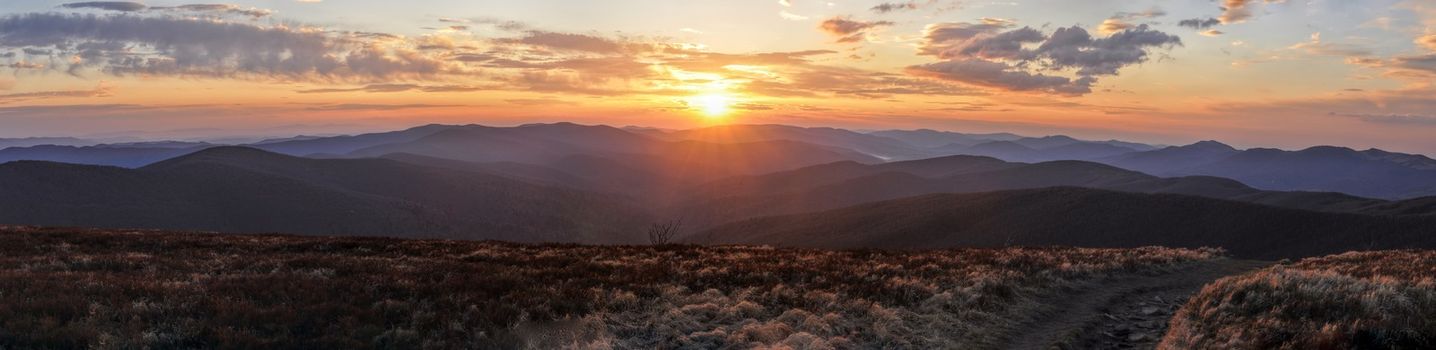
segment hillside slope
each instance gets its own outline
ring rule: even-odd
[[[699,227],[759,216],[791,214],[833,209],[864,203],[937,193],[967,193],[1069,186],[1143,193],[1169,193],[1239,201],[1313,211],[1411,215],[1432,213],[1432,200],[1423,199],[1395,202],[1350,196],[1337,193],[1262,191],[1228,179],[1201,176],[1172,178],[1163,178],[1096,163],[1080,161],[1058,161],[1032,164],[1008,163],[987,157],[953,156],[926,160],[869,165],[850,163],[837,163],[765,175],[727,179],[694,188],[688,201],[667,207],[664,215],[684,218]]]
[[[971,194],[939,194],[872,203],[816,213],[757,218],[723,225],[685,238],[687,242],[714,244],[769,244],[783,246],[830,248],[891,248],[924,249],[952,247],[997,247],[1017,245],[1060,245],[1101,247],[1133,247],[1155,245],[1178,247],[1223,246],[1239,257],[1268,259],[1325,254],[1356,249],[1420,247],[1436,247],[1435,217],[1418,216],[1399,217],[1313,212],[1180,195],[1129,193],[1078,188],[1051,188]]]
[[[637,243],[647,214],[620,197],[536,185],[489,174],[425,167],[384,159],[323,160],[292,157],[246,148],[221,146],[135,170],[39,162],[19,162],[0,165],[0,222],[19,224],[195,229],[238,232],[288,232],[312,234],[349,234],[472,239],[496,239],[525,242]]]

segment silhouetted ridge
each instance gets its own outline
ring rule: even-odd
[[[1177,146],[1174,148],[1183,149],[1187,149],[1211,151],[1228,151],[1232,152],[1239,151],[1235,148],[1222,142],[1211,140],[1204,141],[1200,141],[1186,146]]]
[[[204,149],[157,163],[151,166],[161,166],[165,164],[208,161],[215,162],[234,162],[257,161],[279,159],[302,159],[299,157],[291,156],[250,147],[240,146],[217,146]]]

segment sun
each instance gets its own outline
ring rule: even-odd
[[[698,108],[699,112],[708,118],[720,118],[730,113],[735,101],[732,97],[721,94],[705,94],[691,97],[689,100],[689,105]]]

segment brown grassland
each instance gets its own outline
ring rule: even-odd
[[[1207,286],[1175,315],[1161,348],[1170,349],[1208,348],[1217,349],[1429,349],[1436,348],[1436,251],[1385,251],[1381,252],[1356,252],[1302,260],[1293,264],[1280,265],[1249,274],[1222,279]]]
[[[508,243],[358,238],[340,238],[17,227],[0,227],[0,348],[749,348],[978,348],[998,345],[1045,308],[1035,301],[1079,284],[1109,276],[1156,273],[1221,255],[1215,250],[1037,248],[940,250],[919,252],[802,250],[759,247],[521,245]]]

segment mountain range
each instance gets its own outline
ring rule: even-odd
[[[754,153],[766,154],[777,152],[806,153],[817,158],[802,165],[820,164],[822,160],[849,159],[872,163],[925,159],[953,155],[987,156],[1013,162],[1031,163],[1064,160],[1087,160],[1163,177],[1206,176],[1229,178],[1263,190],[1334,192],[1379,199],[1404,199],[1436,195],[1436,160],[1420,155],[1390,152],[1374,149],[1359,151],[1342,147],[1320,146],[1294,151],[1260,148],[1242,150],[1214,141],[1167,147],[1115,140],[1089,141],[1063,136],[1026,137],[1008,133],[973,134],[928,130],[890,130],[863,132],[831,128],[808,128],[780,125],[728,125],[686,130],[606,127],[559,123],[501,127],[474,125],[427,125],[399,131],[332,137],[305,136],[243,145],[289,155],[325,158],[379,157],[401,153],[475,162],[555,163],[576,155],[599,155],[609,157],[651,156],[673,162],[684,157],[723,157],[739,162],[726,167],[703,170],[722,172],[706,178],[798,167],[777,164],[785,159],[752,159]],[[193,142],[87,145],[80,139],[41,138],[0,140],[23,142],[7,148],[0,141],[0,161],[36,160],[135,168],[214,145]],[[744,151],[725,146],[739,143],[749,144]],[[679,149],[669,149],[672,142],[687,142]],[[35,144],[51,139],[56,144]]]
[[[1436,202],[1436,161],[1419,155],[1324,146],[1295,151],[1264,149],[1240,150],[1215,141],[1165,147],[1118,141],[1086,141],[1064,136],[1026,137],[1010,134],[967,134],[927,130],[863,132],[778,125],[734,125],[685,130],[610,127],[561,123],[498,127],[475,125],[429,125],[393,132],[331,137],[294,137],[232,147],[193,142],[156,142],[80,146],[30,145],[0,151],[0,223],[50,225],[506,240],[524,242],[643,243],[649,223],[682,222],[681,234],[690,242],[842,247],[926,248],[1000,244],[1125,246],[1149,244],[1220,245],[1245,254],[1312,254],[1358,243],[1383,247],[1426,246]],[[838,222],[849,222],[852,230],[833,230]]]

